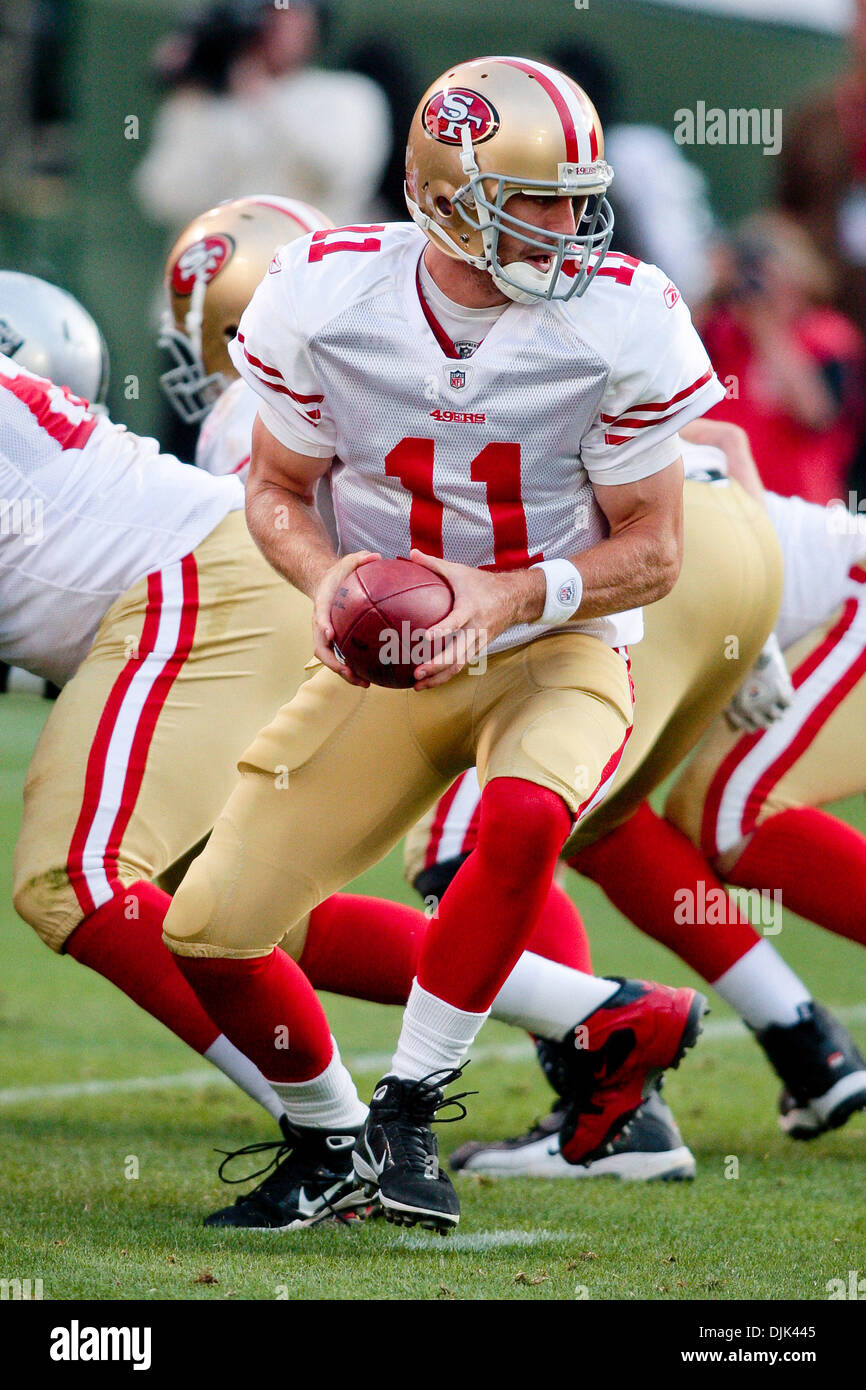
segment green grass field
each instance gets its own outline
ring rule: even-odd
[[[460,1180],[463,1213],[458,1233],[449,1238],[396,1230],[381,1221],[284,1235],[261,1232],[222,1233],[201,1228],[202,1215],[225,1201],[213,1151],[271,1137],[272,1124],[255,1106],[104,981],[69,960],[53,957],[15,916],[10,901],[11,864],[24,772],[48,706],[27,695],[0,697],[0,991],[0,1278],[42,1279],[44,1299],[506,1298],[511,1299],[827,1299],[827,1280],[866,1270],[866,1211],[863,1196],[866,1121],[860,1118],[811,1145],[795,1145],[778,1131],[775,1120],[776,1083],[756,1045],[715,998],[706,1036],[665,1089],[699,1165],[695,1184]],[[486,1026],[465,1082],[478,1089],[467,1120],[440,1130],[444,1153],[465,1139],[515,1133],[548,1107],[549,1095],[524,1038],[501,1025]],[[790,917],[775,942],[823,1001],[841,1010],[861,1044],[866,1043],[863,957],[859,949]],[[653,976],[675,984],[692,980],[687,968],[625,924],[592,886],[572,878],[570,885],[590,927],[597,970]],[[336,1034],[365,1094],[380,1073],[399,1026],[398,1011],[329,997],[325,1002]],[[393,855],[358,885],[364,890],[412,900]],[[864,827],[863,807],[850,801],[840,812]]]

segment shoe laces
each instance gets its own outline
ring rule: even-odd
[[[438,1069],[417,1080],[400,1080],[399,1099],[393,1105],[382,1105],[382,1118],[388,1121],[388,1140],[393,1160],[419,1171],[427,1171],[432,1139],[434,1146],[435,1142],[430,1130],[431,1124],[456,1122],[466,1117],[468,1111],[462,1101],[478,1092],[466,1091],[447,1098],[442,1095],[442,1090],[463,1075],[461,1069]],[[440,1112],[454,1106],[457,1113],[445,1115]]]
[[[291,1174],[292,1185],[300,1184],[308,1188],[312,1196],[324,1198],[326,1207],[335,1218],[349,1225],[351,1220],[345,1213],[335,1210],[325,1192],[340,1176],[322,1164],[315,1165],[297,1161],[297,1151],[304,1141],[301,1135],[294,1135],[277,1140],[260,1142],[247,1145],[233,1151],[214,1150],[224,1155],[217,1172],[221,1182],[233,1185],[259,1178],[263,1179],[258,1187],[236,1199],[242,1203],[251,1203],[266,1209],[276,1204],[285,1177],[289,1176],[287,1171],[289,1162],[296,1158]],[[224,1171],[234,1160],[247,1155],[264,1154],[272,1150],[270,1161],[260,1168],[237,1178],[227,1177]]]

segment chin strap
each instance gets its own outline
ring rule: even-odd
[[[481,176],[475,155],[469,126],[467,122],[461,128],[461,166],[467,178],[469,190],[472,195],[485,252],[484,266],[499,290],[515,303],[533,303],[538,297],[538,292],[528,287],[525,291],[503,280],[496,272],[496,258],[494,253],[495,231],[488,209],[474,197],[473,180]],[[533,267],[527,266],[526,280],[531,282],[531,277],[535,278],[540,288],[545,288],[549,282],[547,277]]]
[[[204,306],[208,282],[204,274],[200,273],[196,277],[190,297],[190,305],[184,320],[185,330],[190,340],[195,357],[200,360],[202,351],[202,333]]]

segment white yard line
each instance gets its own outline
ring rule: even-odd
[[[580,1238],[573,1232],[542,1229],[534,1231],[515,1229],[507,1229],[499,1231],[483,1231],[472,1233],[449,1234],[446,1245],[440,1235],[422,1232],[397,1232],[388,1244],[395,1249],[419,1249],[441,1251],[484,1251],[497,1248],[526,1247],[544,1243],[574,1243]]]
[[[181,1088],[197,1088],[212,1084],[223,1085],[231,1084],[226,1076],[214,1066],[158,1076],[145,1076],[100,1080],[85,1080],[62,1084],[17,1087],[0,1090],[0,1106],[13,1106],[48,1100],[68,1100],[88,1097]],[[534,1058],[534,1050],[528,1040],[522,1039],[510,1044],[479,1046],[472,1054],[475,1063],[496,1062],[524,1062]],[[710,1042],[746,1040],[751,1034],[738,1019],[709,1020],[703,1031],[703,1039]],[[345,1060],[350,1068],[357,1071],[379,1073],[390,1064],[391,1052],[366,1052],[347,1056]],[[835,1008],[834,1013],[845,1024],[866,1022],[866,1004]]]

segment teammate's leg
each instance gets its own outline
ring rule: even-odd
[[[160,938],[169,900],[151,881],[205,836],[232,784],[239,741],[251,735],[285,692],[303,679],[303,661],[308,639],[308,604],[272,573],[248,538],[241,513],[231,514],[191,556],[141,581],[111,607],[83,664],[55,704],[32,759],[25,786],[23,820],[15,857],[14,901],[19,912],[53,950],[64,952],[103,975],[261,1102],[276,1118],[283,1108],[254,1065],[232,1046],[207,1014]]]
[[[800,1006],[812,998],[807,988],[738,909],[701,854],[684,835],[654,813],[645,802],[627,822],[595,843],[569,856],[569,862],[575,870],[596,882],[620,911],[641,930],[670,949],[706,979],[754,1029],[772,1025],[797,1022]]]
[[[665,814],[701,847],[722,877],[746,889],[771,893],[790,909],[854,940],[865,940],[859,905],[866,887],[866,843],[858,832],[815,809],[817,805],[862,791],[866,785],[859,734],[866,711],[866,604],[861,569],[851,574],[851,595],[841,611],[785,653],[795,688],[795,700],[783,719],[759,733],[741,736],[718,719],[669,793]],[[855,1109],[866,1107],[866,1063],[846,1031],[818,1004],[801,1006],[799,1019],[784,1026],[772,1025],[757,1035],[785,1086],[780,1103],[781,1125],[796,1138],[808,1138],[843,1122]],[[766,976],[756,950],[748,952],[731,972],[724,984],[755,999],[765,999]]]
[[[763,821],[751,834],[741,853],[731,862],[726,861],[725,876],[730,883],[747,889],[776,890],[788,909],[841,936],[866,946],[866,837],[851,826],[812,806],[788,807]]]
[[[866,789],[866,770],[859,755],[861,730],[866,711],[866,601],[863,582],[851,578],[852,595],[842,610],[786,653],[796,695],[784,718],[762,732],[746,735],[734,733],[718,720],[670,793],[665,814],[699,844],[721,875],[741,887],[780,890],[785,906],[840,934],[866,944],[866,928],[859,906],[866,888],[866,837],[815,808]]]
[[[167,894],[148,882],[139,881],[99,907],[82,921],[65,943],[65,953],[110,981],[134,1002],[218,1068],[277,1119],[282,1115],[282,1104],[257,1067],[223,1036],[194,994],[162,940],[163,924],[170,900]]]

